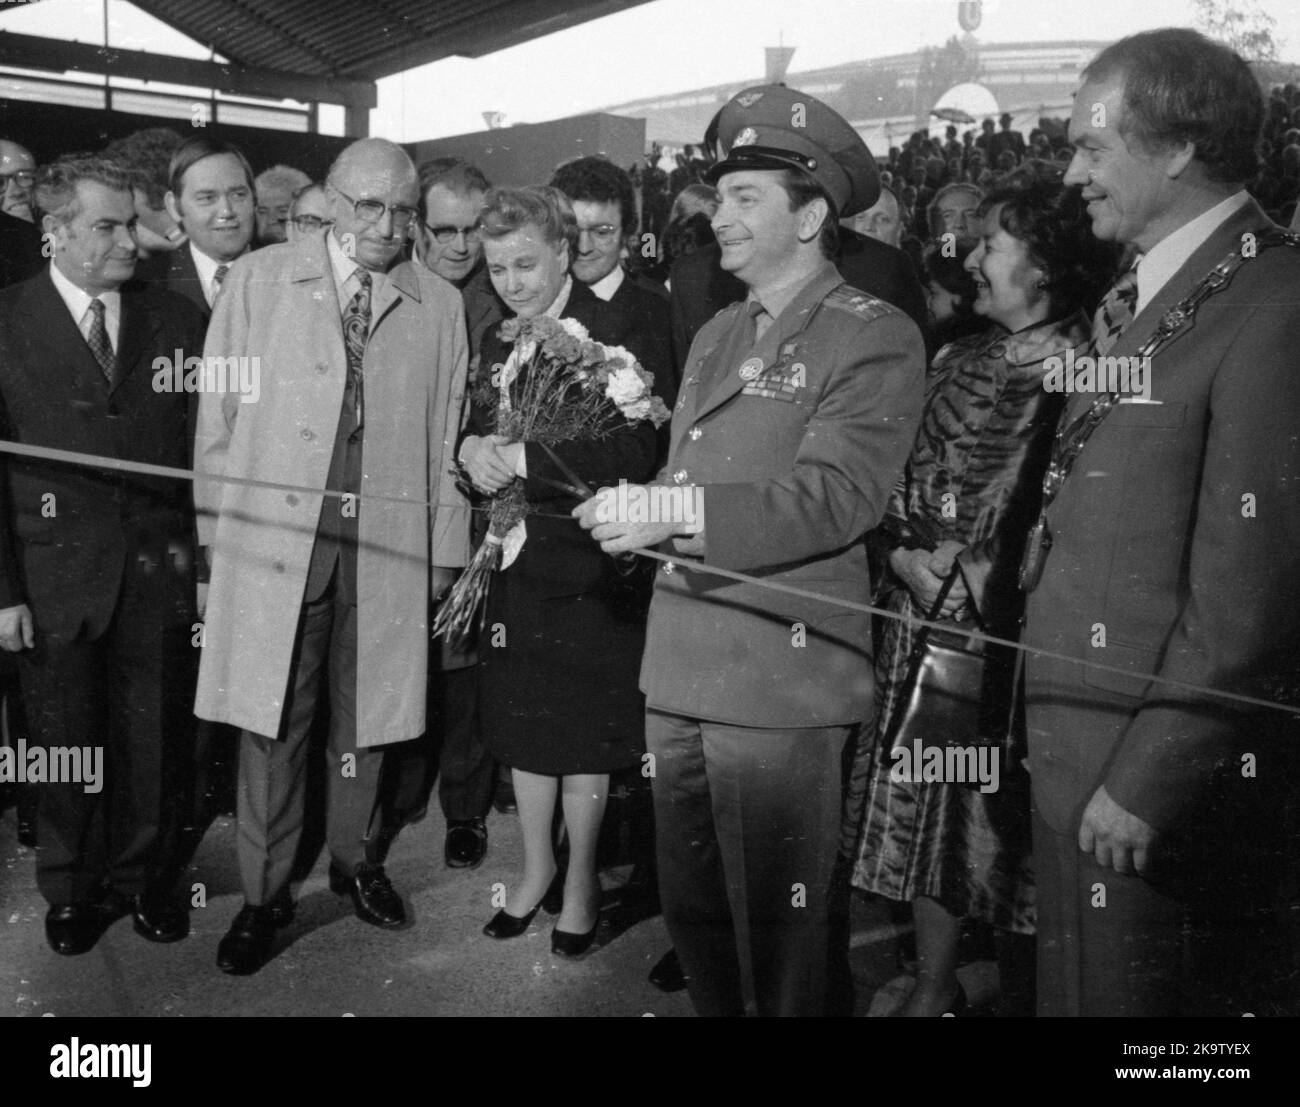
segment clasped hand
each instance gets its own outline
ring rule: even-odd
[[[467,436],[460,452],[461,461],[475,487],[488,494],[502,491],[517,475],[518,459],[523,450],[523,444],[511,441],[504,436],[495,434],[487,437]]]
[[[1157,833],[1152,826],[1122,807],[1108,795],[1103,785],[1097,789],[1083,813],[1078,836],[1078,845],[1082,852],[1094,855],[1099,866],[1112,869],[1119,874],[1144,874],[1147,869],[1151,852],[1156,843]]]
[[[934,551],[899,548],[892,551],[889,558],[891,568],[909,589],[917,603],[927,612],[931,609],[945,580],[952,572],[956,556],[966,547],[954,541],[946,540]],[[940,613],[945,618],[953,617],[969,598],[964,580],[959,575],[951,587]]]

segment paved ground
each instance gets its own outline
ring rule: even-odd
[[[220,818],[209,831],[195,859],[191,880],[205,884],[206,906],[193,910],[191,937],[172,946],[155,946],[137,937],[128,918],[117,922],[91,953],[75,958],[58,957],[47,948],[42,927],[46,905],[34,887],[34,852],[17,844],[15,811],[0,816],[0,1015],[123,1016],[483,1015],[682,1016],[693,1013],[685,992],[665,996],[646,981],[646,973],[669,946],[661,917],[650,918],[613,937],[582,961],[569,962],[550,954],[551,917],[540,912],[525,937],[499,943],[481,935],[481,926],[492,916],[492,885],[521,875],[520,833],[516,817],[491,814],[489,854],[476,871],[448,870],[440,859],[444,826],[435,811],[398,840],[387,867],[414,920],[406,930],[386,933],[355,920],[350,903],[328,892],[323,857],[297,891],[297,918],[281,937],[276,957],[256,976],[235,979],[218,972],[214,963],[216,946],[241,904],[234,864],[234,821]],[[894,967],[894,949],[898,930],[881,904],[861,900],[854,907],[853,967],[860,1014],[886,1014],[905,997],[911,982]],[[974,1006],[987,1008],[997,984],[994,966],[978,962],[960,973]],[[622,872],[604,876],[613,897]]]

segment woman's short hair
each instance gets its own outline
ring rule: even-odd
[[[97,183],[111,190],[131,194],[134,181],[132,172],[118,163],[98,155],[71,155],[42,167],[35,188],[36,205],[41,214],[51,216],[57,225],[64,225],[76,217],[80,210],[76,185],[82,181]]]
[[[1167,28],[1128,36],[1103,50],[1083,71],[1083,79],[1098,81],[1117,76],[1123,79],[1121,134],[1132,134],[1145,149],[1163,149],[1190,141],[1210,180],[1238,184],[1254,177],[1258,164],[1257,148],[1265,114],[1264,100],[1258,84],[1247,63],[1231,49],[1187,28]]]
[[[982,219],[996,209],[999,227],[1025,244],[1032,260],[1046,272],[1042,287],[1051,301],[1051,318],[1062,319],[1081,309],[1091,314],[1114,277],[1122,249],[1119,243],[1105,242],[1092,235],[1091,222],[1080,189],[1043,181],[1036,181],[994,189],[982,202],[978,211]]]
[[[682,222],[697,214],[703,213],[710,219],[720,205],[716,189],[712,186],[701,182],[694,182],[685,186],[674,198],[669,217],[669,223]]]
[[[487,192],[480,213],[479,224],[483,237],[493,239],[502,238],[528,225],[537,226],[546,241],[556,246],[567,242],[572,256],[577,247],[578,236],[577,221],[568,198],[559,189],[548,186],[529,186],[521,188],[492,188]]]
[[[957,241],[951,251],[945,249],[942,244],[936,243],[926,247],[922,256],[922,264],[926,283],[933,283],[960,298],[960,302],[973,316],[973,307],[978,291],[974,277],[964,266],[976,243],[972,241]]]

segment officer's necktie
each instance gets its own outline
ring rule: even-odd
[[[1126,271],[1105,295],[1094,316],[1092,331],[1093,350],[1096,355],[1103,356],[1109,353],[1126,327],[1133,321],[1138,295],[1138,281],[1136,267]]]
[[[111,389],[115,380],[116,359],[109,339],[105,322],[105,304],[96,298],[91,300],[89,307],[91,319],[87,341]]]
[[[371,276],[365,269],[359,268],[354,272],[360,287],[349,302],[343,316],[343,324],[348,366],[348,385],[352,388],[356,420],[354,431],[360,430],[363,422],[363,359],[371,318]]]

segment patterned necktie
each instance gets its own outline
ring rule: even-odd
[[[90,301],[89,310],[92,317],[87,342],[102,370],[110,388],[114,385],[116,361],[108,335],[105,322],[105,304],[96,297]]]
[[[212,291],[214,300],[224,280],[229,271],[230,266],[226,264],[222,264],[216,268],[213,278],[213,287]]]
[[[358,268],[355,272],[360,287],[349,302],[343,316],[343,325],[348,365],[348,385],[353,389],[356,420],[354,431],[360,430],[363,422],[363,359],[371,318],[371,276],[366,270]]]
[[[1092,331],[1093,352],[1099,357],[1109,353],[1126,327],[1133,321],[1138,295],[1138,281],[1136,267],[1126,271],[1105,295],[1094,316]]]

